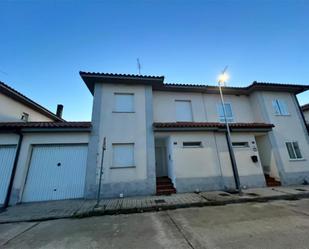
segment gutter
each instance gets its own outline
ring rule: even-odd
[[[8,188],[6,195],[6,197],[2,209],[6,209],[8,207],[10,198],[12,191],[14,180],[16,173],[17,166],[20,153],[20,151],[23,139],[23,134],[20,132],[18,132],[19,136],[19,140],[17,146],[14,162],[12,171]]]

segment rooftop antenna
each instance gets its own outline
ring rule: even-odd
[[[138,70],[138,74],[141,75],[141,66],[139,58],[137,58],[137,64]]]

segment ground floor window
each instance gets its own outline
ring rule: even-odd
[[[292,142],[286,142],[286,145],[290,159],[302,159],[302,155],[299,147],[298,142],[294,142],[296,141]]]
[[[116,168],[127,167],[133,167],[134,165],[134,143],[126,143],[122,144],[118,143],[112,145],[113,151],[113,163],[112,167],[118,167]]]

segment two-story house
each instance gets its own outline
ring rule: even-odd
[[[85,197],[93,198],[97,192],[100,166],[103,162],[102,196],[109,197],[136,195],[145,195],[158,193],[181,192],[200,191],[235,188],[234,177],[226,137],[226,128],[224,124],[223,108],[220,102],[218,87],[203,85],[169,84],[163,83],[165,77],[114,74],[79,72],[93,96],[92,129],[90,136],[88,150]],[[309,181],[309,139],[306,126],[295,95],[309,89],[309,86],[285,84],[254,82],[246,87],[223,87],[227,117],[231,127],[233,148],[235,152],[241,187],[260,187],[279,182],[283,185],[305,183]],[[164,190],[162,182],[168,185],[169,179],[173,185]],[[106,151],[103,159],[103,141],[106,137]]]

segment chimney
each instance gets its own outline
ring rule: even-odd
[[[56,116],[59,116],[57,117],[62,118],[63,110],[63,105],[62,104],[58,104],[57,107]]]

